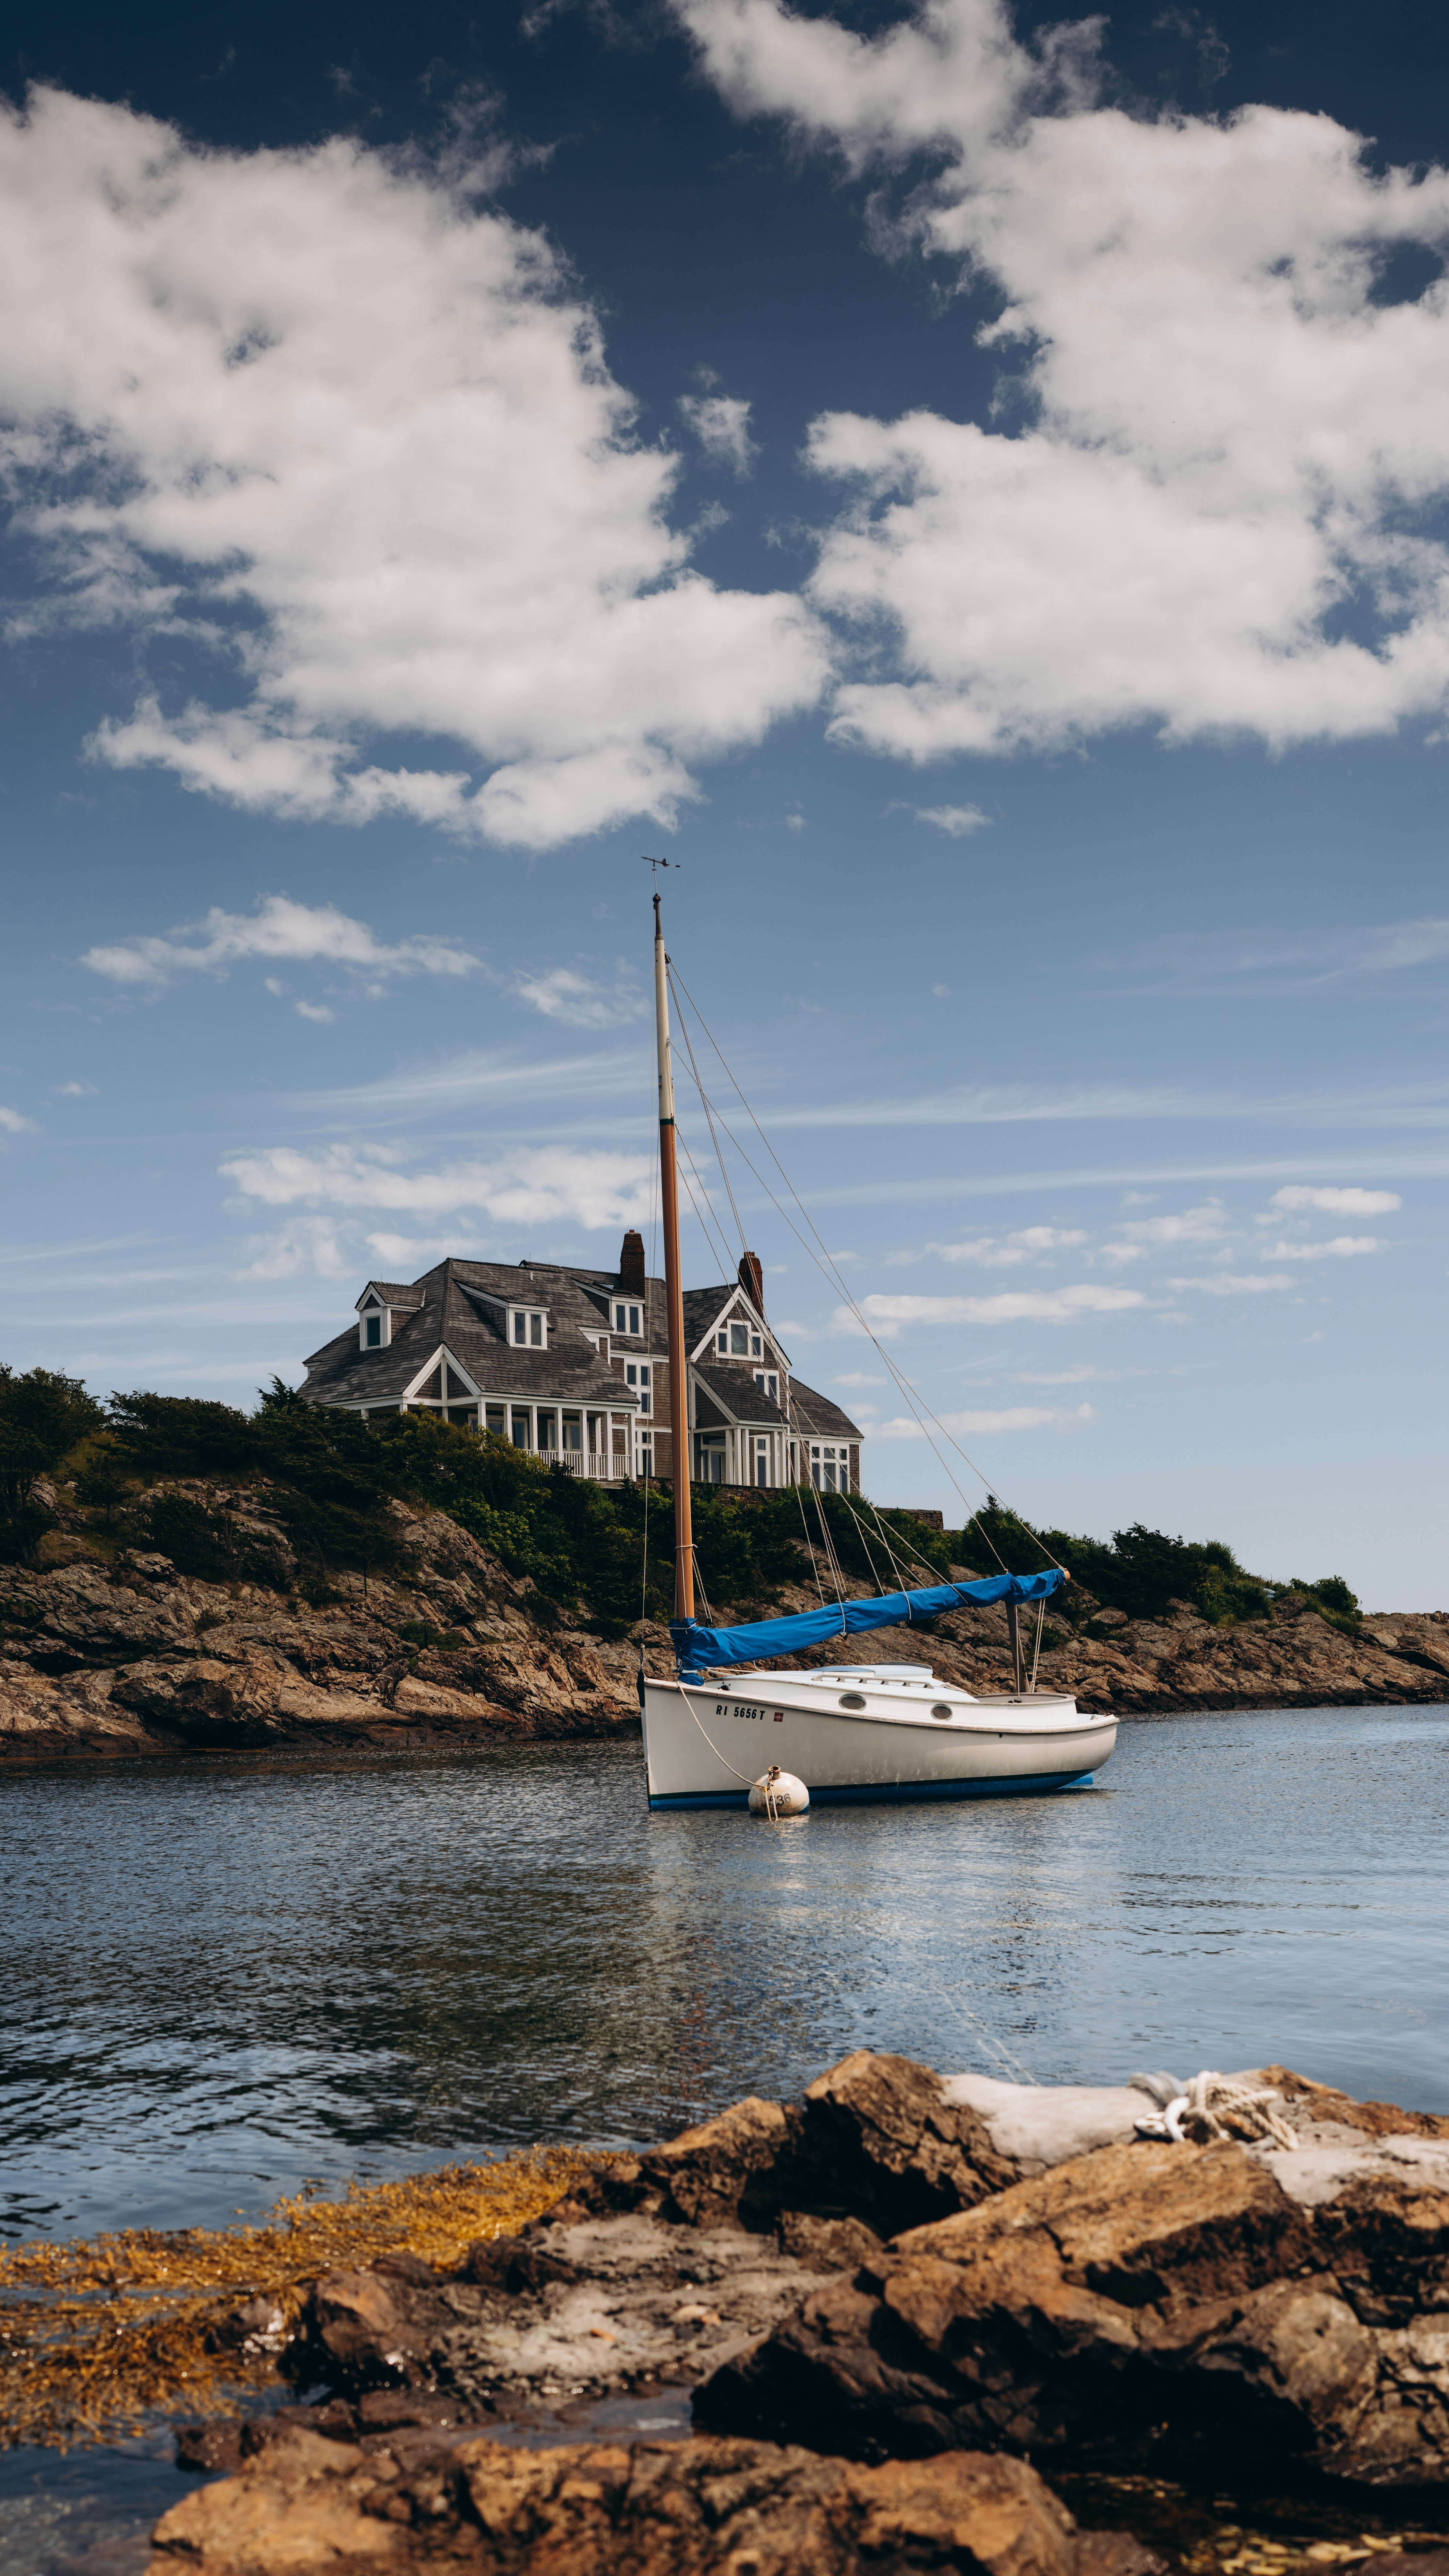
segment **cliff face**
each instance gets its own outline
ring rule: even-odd
[[[248,1583],[213,1583],[180,1575],[164,1556],[126,1551],[108,1557],[82,1537],[47,1539],[48,1566],[0,1569],[0,1757],[121,1756],[203,1749],[413,1749],[481,1740],[614,1735],[637,1727],[633,1649],[604,1646],[581,1632],[541,1626],[525,1612],[526,1589],[445,1515],[396,1510],[405,1544],[405,1570],[388,1581],[340,1573],[323,1601]],[[206,1498],[254,1525],[283,1557],[262,1496],[210,1487]]]
[[[243,1582],[217,1583],[181,1575],[165,1556],[108,1548],[79,1518],[44,1542],[42,1566],[0,1568],[0,1759],[121,1756],[201,1749],[416,1749],[491,1740],[613,1736],[637,1729],[636,1677],[641,1633],[651,1671],[670,1670],[668,1633],[653,1622],[618,1644],[545,1620],[538,1597],[445,1515],[397,1507],[404,1567],[387,1580],[339,1574],[327,1599]],[[1223,1708],[1428,1703],[1449,1700],[1449,1614],[1372,1617],[1353,1635],[1291,1599],[1266,1620],[1217,1629],[1183,1605],[1162,1622],[1128,1622],[1106,1610],[1073,1632],[1047,1618],[1037,1685],[1074,1692],[1085,1706],[1141,1714]],[[944,1680],[981,1693],[1012,1687],[1005,1612],[962,1609],[923,1633],[897,1630],[841,1641],[797,1663],[928,1660]],[[263,1489],[212,1486],[188,1488],[267,1540],[284,1580],[289,1561]],[[812,1607],[818,1595],[802,1587],[787,1591],[780,1608]]]

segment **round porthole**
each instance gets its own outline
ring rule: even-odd
[[[848,1693],[841,1696],[839,1704],[842,1708],[853,1710],[861,1710],[865,1708],[866,1704],[864,1697],[857,1693]]]
[[[939,1720],[949,1720],[954,1713],[948,1704],[938,1703],[932,1707],[932,1717]]]

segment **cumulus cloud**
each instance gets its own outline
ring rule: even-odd
[[[716,394],[680,397],[679,409],[711,460],[742,475],[748,472],[758,450],[749,433],[750,401]]]
[[[1144,1306],[1145,1296],[1137,1290],[1083,1283],[1053,1290],[1004,1292],[984,1297],[923,1296],[874,1294],[863,1299],[860,1311],[870,1329],[880,1338],[892,1337],[910,1325],[1003,1324],[1017,1321],[1068,1322],[1090,1315],[1117,1313]],[[836,1309],[836,1329],[860,1330],[849,1308]]]
[[[1449,178],[1442,169],[1374,171],[1360,138],[1324,115],[1253,106],[1221,119],[1108,105],[1093,57],[1102,21],[1085,18],[1023,45],[998,0],[919,0],[913,14],[870,36],[767,0],[674,0],[710,75],[739,113],[779,116],[862,174],[907,170],[916,181],[895,234],[996,291],[999,309],[977,338],[999,352],[1023,429],[984,428],[921,409],[891,422],[837,411],[812,424],[809,460],[846,498],[822,549],[813,595],[826,610],[899,641],[897,673],[875,669],[841,689],[834,721],[839,735],[911,759],[1048,744],[1145,721],[1176,740],[1241,728],[1274,745],[1389,731],[1406,718],[1441,711],[1449,691],[1449,557],[1439,520],[1449,476],[1442,425],[1449,386],[1449,306],[1439,274],[1406,299],[1394,295],[1389,263],[1407,245],[1440,260],[1449,223]]]
[[[951,1434],[1000,1433],[1039,1429],[1050,1426],[1079,1427],[1099,1419],[1095,1408],[1085,1402],[1072,1410],[1027,1406],[950,1414],[941,1417],[942,1427]],[[872,1427],[871,1437],[892,1440],[925,1438],[924,1427],[908,1417],[897,1417]]]
[[[1397,1212],[1402,1206],[1401,1196],[1390,1191],[1348,1187],[1343,1188],[1290,1185],[1279,1189],[1273,1196],[1272,1207],[1289,1212],[1308,1210],[1341,1215],[1368,1216]]]
[[[967,837],[977,831],[989,827],[992,818],[976,805],[940,805],[926,808],[913,807],[916,819],[953,838]]]
[[[476,1210],[503,1226],[543,1228],[571,1224],[587,1229],[616,1228],[648,1220],[649,1163],[643,1156],[559,1148],[521,1149],[488,1160],[461,1160],[431,1172],[409,1168],[400,1149],[375,1145],[338,1144],[312,1150],[280,1146],[232,1156],[219,1166],[245,1203],[355,1212],[391,1212],[435,1220]]]
[[[606,986],[573,970],[562,967],[532,976],[519,974],[515,988],[520,997],[546,1017],[584,1028],[605,1028],[638,1019],[646,1013],[650,1005],[633,984],[629,967],[621,960],[613,986]]]
[[[428,170],[341,139],[302,151],[189,149],[173,129],[123,107],[42,90],[0,117],[0,406],[12,425],[5,458],[24,530],[54,579],[17,621],[26,629],[89,620],[182,636],[215,661],[214,682],[183,706],[150,693],[97,728],[94,756],[117,765],[159,764],[192,790],[262,813],[359,823],[389,814],[534,850],[641,815],[666,826],[694,790],[689,761],[757,738],[776,716],[816,698],[827,666],[817,620],[792,596],[722,591],[693,571],[666,517],[678,460],[634,437],[632,400],[608,374],[598,324],[545,240],[476,201],[477,168]],[[388,751],[388,736],[440,747],[418,767]]]
[[[457,977],[476,971],[480,960],[450,941],[415,936],[394,944],[385,943],[366,925],[329,904],[311,908],[279,894],[262,898],[252,916],[236,915],[213,906],[201,923],[177,927],[164,937],[143,936],[86,951],[80,962],[116,985],[156,989],[191,971],[223,975],[231,965],[251,959],[321,962],[362,973],[371,981],[414,972]],[[285,988],[272,976],[266,988],[279,995]],[[317,1011],[298,1004],[308,1017]]]
[[[0,1106],[0,1130],[13,1134],[36,1132],[35,1122],[9,1107]]]
[[[1352,1236],[1342,1235],[1328,1240],[1299,1244],[1280,1242],[1270,1246],[1255,1247],[1260,1257],[1271,1262],[1292,1261],[1308,1262],[1336,1258],[1347,1258],[1374,1253],[1383,1248],[1381,1240],[1373,1236]]]

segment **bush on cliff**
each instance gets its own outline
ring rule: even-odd
[[[1191,1542],[1135,1523],[1104,1541],[1049,1528],[1036,1535],[992,1498],[954,1541],[963,1560],[979,1565],[983,1548],[972,1543],[979,1532],[1013,1570],[1032,1570],[1046,1560],[1063,1566],[1081,1592],[1068,1591],[1055,1606],[1070,1620],[1089,1614],[1080,1594],[1131,1619],[1153,1620],[1168,1614],[1174,1602],[1187,1602],[1214,1624],[1265,1618],[1285,1593],[1305,1593],[1334,1623],[1357,1624],[1359,1602],[1340,1576],[1279,1586],[1247,1572],[1224,1541]]]
[[[71,1449],[103,1423],[102,1409],[79,1380],[39,1367],[18,1375],[8,1366],[0,1366],[0,1555],[10,1562],[32,1558],[40,1539],[53,1524],[52,1515],[31,1496],[36,1481],[55,1470]]]

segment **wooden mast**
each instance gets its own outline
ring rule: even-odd
[[[688,1356],[685,1342],[680,1259],[675,1120],[669,1033],[666,960],[661,921],[661,900],[657,890],[653,897],[655,917],[654,957],[660,1132],[660,1161],[667,1317],[672,1473],[675,1526],[675,1561],[674,1614],[677,1620],[694,1617],[694,1596],[687,1382]]]

